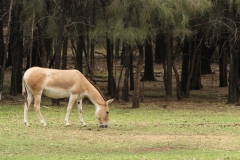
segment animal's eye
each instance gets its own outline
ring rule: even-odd
[[[107,116],[109,113],[107,110],[106,112]]]

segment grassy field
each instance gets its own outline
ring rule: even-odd
[[[31,107],[29,114],[30,127],[26,127],[23,123],[23,107],[20,102],[13,104],[0,104],[0,153],[1,159],[81,159],[140,159],[205,159],[239,159],[240,155],[240,108],[226,105],[222,102],[216,103],[204,102],[200,103],[190,102],[170,102],[165,106],[164,102],[147,103],[143,103],[140,109],[131,110],[129,104],[117,103],[110,104],[110,126],[106,129],[99,129],[94,114],[95,109],[92,104],[85,102],[83,107],[84,117],[87,127],[82,127],[79,122],[77,107],[75,106],[71,112],[70,121],[71,125],[68,127],[64,127],[64,120],[66,109],[64,101],[60,107],[52,107],[50,101],[44,101],[43,105],[49,106],[49,108],[42,107],[41,111],[48,125],[46,128],[42,126],[33,107]]]

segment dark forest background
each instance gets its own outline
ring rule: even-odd
[[[188,98],[191,90],[198,90],[202,88],[201,79],[202,74],[212,73],[211,66],[212,61],[219,64],[219,87],[228,87],[228,103],[236,103],[239,98],[239,90],[238,85],[240,72],[239,67],[239,47],[240,5],[238,0],[199,0],[130,0],[0,0],[0,100],[2,95],[3,88],[4,72],[7,67],[12,66],[10,94],[14,96],[21,92],[22,76],[25,70],[33,66],[61,69],[67,69],[68,58],[69,54],[73,55],[75,69],[83,72],[85,76],[95,82],[96,47],[105,49],[107,71],[108,75],[107,94],[113,98],[118,98],[121,90],[123,101],[129,101],[129,90],[133,90],[132,108],[139,108],[141,85],[141,81],[155,81],[154,72],[154,64],[162,63],[164,69],[163,78],[165,89],[165,97],[168,102],[173,98],[172,77],[175,77],[177,99]],[[120,74],[123,80],[123,85],[119,87],[113,67],[114,60],[122,61]],[[181,73],[179,74],[175,59],[181,59]],[[141,71],[144,67],[144,73],[141,77]],[[83,71],[83,62],[85,67]]]

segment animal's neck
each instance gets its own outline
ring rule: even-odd
[[[88,97],[95,106],[96,107],[102,104],[105,104],[106,103],[103,97],[99,91],[91,84],[89,88],[88,86]]]

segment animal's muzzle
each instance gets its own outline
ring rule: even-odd
[[[109,126],[106,124],[102,124],[98,127],[103,128],[107,128]]]

